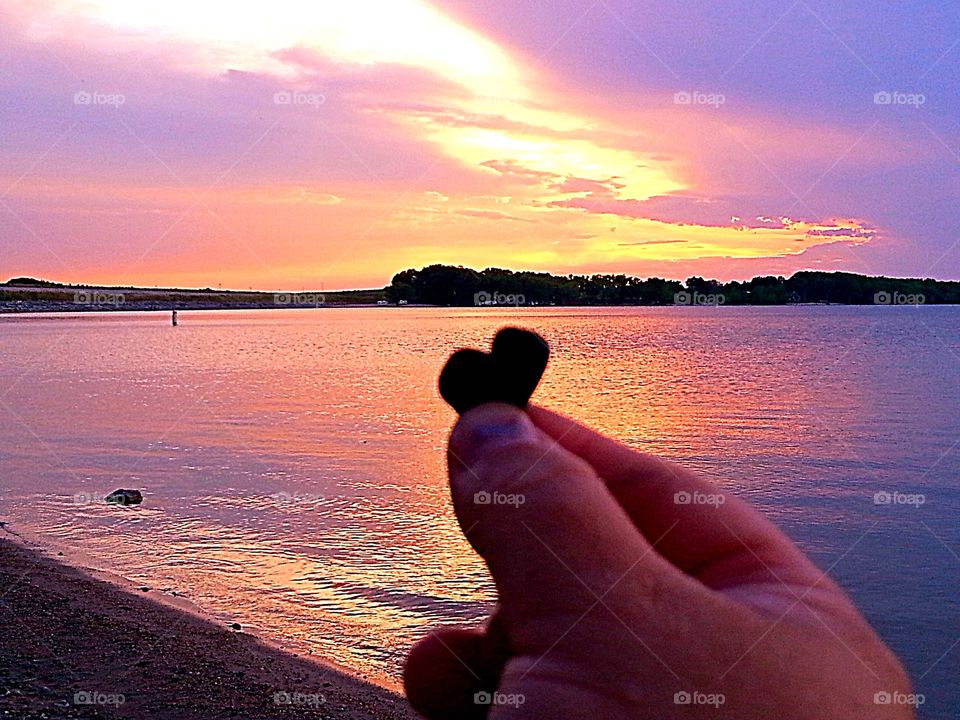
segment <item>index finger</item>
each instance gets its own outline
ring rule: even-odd
[[[823,573],[778,529],[750,505],[679,465],[633,449],[557,413],[531,404],[526,409],[533,423],[564,448],[590,463],[637,527],[648,538],[660,538],[657,549],[670,562],[716,591],[751,583],[778,583],[808,587],[823,583]]]

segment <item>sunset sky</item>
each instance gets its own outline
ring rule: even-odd
[[[806,0],[649,1],[645,0],[390,0],[227,2],[172,0],[0,0],[0,280],[20,274],[83,283],[282,289],[380,287],[398,270],[436,262],[578,273],[611,272],[683,278],[695,274],[728,280],[814,269],[960,279],[960,12],[951,3]]]

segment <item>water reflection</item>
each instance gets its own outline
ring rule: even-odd
[[[960,507],[960,463],[952,445],[960,438],[957,308],[835,308],[675,308],[489,311],[386,309],[182,314],[176,331],[159,315],[95,316],[59,320],[0,318],[0,456],[4,514],[19,526],[56,537],[128,577],[183,593],[210,612],[239,621],[302,651],[329,657],[382,684],[396,682],[400,658],[412,641],[436,623],[478,621],[489,609],[494,595],[484,567],[467,546],[455,524],[446,490],[443,449],[452,416],[434,390],[437,371],[453,346],[486,345],[500,325],[518,322],[535,328],[551,341],[554,355],[537,399],[646,450],[675,457],[760,504],[825,566],[856,546],[834,570],[919,674],[945,650],[929,619],[950,620],[941,600],[957,582],[960,563],[943,548],[960,549],[955,513]],[[913,515],[872,505],[873,492],[888,487],[925,492],[933,501]],[[77,494],[98,496],[122,486],[141,488],[148,499],[136,510],[75,501]],[[924,562],[908,562],[911,542]],[[935,668],[925,682],[947,682]]]

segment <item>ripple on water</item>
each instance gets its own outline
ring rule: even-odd
[[[555,353],[536,398],[646,451],[673,457],[756,503],[843,582],[918,676],[929,668],[920,690],[949,696],[948,662],[935,665],[950,618],[948,601],[960,566],[948,549],[960,547],[960,461],[953,444],[960,435],[960,380],[945,348],[960,348],[960,309],[924,308],[918,313],[877,312],[876,308],[550,309],[510,311],[439,310],[198,313],[187,319],[190,331],[173,336],[151,316],[63,318],[54,322],[5,322],[0,337],[0,386],[17,385],[5,400],[26,425],[9,424],[0,435],[0,487],[8,520],[83,548],[118,572],[180,591],[209,611],[346,665],[377,681],[395,681],[407,647],[438,622],[475,623],[490,610],[495,592],[485,567],[463,538],[448,500],[444,448],[454,416],[436,396],[436,373],[453,346],[485,346],[496,329],[509,322],[533,327],[550,339]],[[105,495],[120,486],[143,489],[146,502],[135,510],[74,501],[74,494]],[[872,497],[880,489],[927,493],[930,502],[920,508],[875,507]],[[55,335],[62,351],[45,352]]]

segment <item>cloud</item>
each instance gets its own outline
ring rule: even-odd
[[[681,29],[707,22],[712,10],[671,7],[658,12],[619,0],[589,12],[577,26],[529,4],[506,0],[495,11],[477,4],[363,0],[325,12],[297,3],[230,8],[234,23],[195,3],[13,2],[14,14],[0,17],[0,64],[17,71],[0,75],[0,155],[9,211],[0,221],[0,255],[24,274],[40,274],[45,266],[86,276],[194,280],[228,263],[231,282],[260,285],[325,277],[329,285],[380,284],[402,266],[443,260],[576,271],[600,269],[685,275],[694,267],[720,275],[820,267],[919,275],[934,262],[936,273],[960,275],[958,255],[943,252],[957,237],[956,122],[931,112],[957,104],[952,94],[909,114],[872,105],[872,81],[812,75],[805,69],[825,62],[792,36],[784,41],[796,57],[760,42],[727,78],[731,86],[713,87],[684,63],[708,51],[675,42]],[[738,22],[704,41],[718,59],[740,52],[758,14],[735,0],[725,11]],[[675,75],[653,61],[609,10],[656,35],[647,37]],[[720,108],[675,105],[673,93],[696,90],[727,95]],[[78,91],[125,97],[120,106],[74,103]],[[823,30],[796,11],[802,38],[824,41]],[[946,88],[954,72],[944,63],[930,73]],[[552,24],[569,31],[547,55]],[[608,55],[616,61],[597,73],[598,61]],[[833,62],[847,51],[822,48]]]
[[[601,195],[612,195],[625,186],[621,183],[617,182],[612,178],[604,181],[575,177],[569,177],[555,185],[553,189],[558,193],[563,194],[578,194],[587,193],[594,196]]]
[[[684,239],[658,239],[654,240],[646,240],[631,242],[618,243],[619,246],[627,247],[632,246],[661,245],[668,244],[687,243],[691,241]]]
[[[854,228],[818,228],[807,231],[807,236],[822,237],[839,237],[870,238],[875,236],[877,231],[872,229]]]
[[[500,212],[487,210],[475,210],[468,209],[464,210],[455,211],[454,214],[466,217],[476,218],[488,220],[506,220],[518,222],[534,222],[532,219],[519,217]]]
[[[543,185],[548,181],[558,181],[561,176],[556,173],[533,169],[525,167],[515,160],[487,160],[478,164],[482,167],[488,168],[502,175],[507,176],[513,181],[531,185]]]

